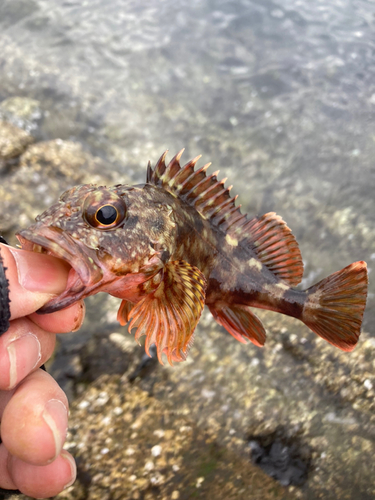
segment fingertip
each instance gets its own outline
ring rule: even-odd
[[[53,497],[57,495],[66,488],[73,484],[76,476],[76,466],[73,458],[68,452],[63,451],[54,461],[47,465],[41,466],[36,466],[25,462],[16,457],[12,457],[9,464],[10,473],[12,480],[18,489],[24,494],[34,498],[44,498]]]
[[[64,291],[66,286],[70,267],[67,263],[62,260],[52,256],[13,248],[0,243],[1,254],[6,270],[6,277],[9,282],[9,291],[11,319],[13,319],[30,314],[37,310],[45,304],[54,296]]]
[[[9,490],[13,490],[17,489],[17,488],[10,475],[8,466],[9,460],[9,455],[8,451],[3,444],[0,444],[0,488]]]
[[[68,423],[68,413],[66,396],[51,376],[41,370],[37,370],[28,376],[17,388],[13,396],[5,408],[2,418],[1,429],[3,443],[11,454],[23,461],[34,465],[43,466],[54,460],[60,453],[66,438]]]
[[[71,474],[70,480],[64,485],[64,489],[68,488],[69,487],[74,483],[76,479],[77,471],[76,463],[74,458],[70,453],[65,450],[63,450],[61,454],[61,457],[68,462],[70,468]]]
[[[72,329],[72,333],[78,331],[81,327],[83,323],[85,316],[86,308],[84,300],[82,300],[75,304],[77,308],[77,314],[74,318],[74,325]]]
[[[53,460],[60,454],[63,445],[65,441],[68,428],[68,412],[67,408],[61,400],[57,399],[51,399],[46,402],[42,413],[42,417],[52,434],[54,446],[54,455],[52,459]]]
[[[0,338],[0,390],[7,391],[14,388],[32,372],[42,365],[52,354],[55,346],[56,336],[55,334],[42,329],[28,318],[20,318],[11,322],[10,327]]]
[[[41,328],[46,331],[54,333],[64,333],[73,331],[74,332],[80,328],[83,322],[85,315],[85,305],[83,300],[82,300],[64,309],[48,314],[43,315],[36,313],[29,315],[30,319]]]
[[[16,263],[19,283],[25,290],[33,292],[39,292],[51,294],[56,294],[61,293],[65,289],[70,268],[68,264],[62,260],[49,255],[8,247]]]

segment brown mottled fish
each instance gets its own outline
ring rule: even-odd
[[[130,320],[129,330],[136,328],[135,340],[146,334],[146,353],[152,344],[156,344],[159,360],[166,354],[169,362],[185,360],[193,340],[193,334],[203,309],[206,304],[216,321],[240,342],[249,340],[258,346],[264,346],[266,333],[262,324],[249,307],[256,307],[276,311],[299,319],[325,340],[345,351],[351,351],[358,342],[367,293],[367,268],[365,262],[355,262],[304,291],[293,288],[302,280],[303,265],[297,242],[284,221],[273,212],[250,218],[243,214],[229,193],[231,188],[224,188],[225,179],[217,181],[217,172],[206,176],[209,164],[194,170],[198,157],[180,167],[181,150],[166,166],[164,153],[154,168],[148,165],[146,184],[132,186],[120,184],[110,188],[88,184],[74,187],[63,194],[59,201],[38,217],[35,224],[19,233],[18,238],[24,249],[48,253],[63,259],[72,265],[66,290],[46,304],[39,312],[48,313],[67,307],[78,300],[99,292],[105,292],[122,299],[118,314],[118,321],[124,326]]]

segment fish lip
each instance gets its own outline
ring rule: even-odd
[[[35,226],[28,229],[21,230],[16,235],[23,249],[36,252],[35,245],[40,246],[47,253],[55,257],[62,259],[70,265],[72,269],[69,274],[66,289],[60,294],[53,298],[36,312],[43,314],[54,312],[69,306],[80,299],[87,294],[88,289],[92,289],[101,280],[103,275],[100,265],[96,264],[97,259],[95,250],[89,249],[82,250],[78,241],[73,238],[59,228],[47,227],[39,227]]]

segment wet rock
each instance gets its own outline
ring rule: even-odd
[[[210,498],[238,500],[282,498],[283,488],[278,486],[257,467],[253,466],[245,456],[239,456],[225,446],[217,443],[214,429],[202,429],[187,411],[182,412],[172,402],[160,401],[130,382],[125,377],[101,375],[72,406],[72,420],[66,447],[77,457],[78,477],[76,484],[56,497],[60,499],[100,499],[105,498],[128,499],[167,499]],[[288,498],[296,498],[292,492]]]
[[[45,177],[69,179],[70,182],[75,183],[83,182],[89,179],[93,182],[93,178],[97,173],[98,169],[94,162],[98,161],[94,159],[91,154],[83,150],[81,144],[74,142],[57,139],[55,140],[39,142],[30,147],[20,158],[20,167],[31,167],[34,173],[42,173]]]
[[[261,437],[252,437],[249,441],[249,446],[251,450],[251,458],[254,464],[258,465],[266,474],[274,478],[284,486],[295,485],[300,486],[306,481],[309,468],[310,457],[303,457],[300,451],[297,443],[289,443],[273,436],[270,438],[266,435]]]
[[[38,124],[42,117],[42,111],[40,101],[26,97],[21,97],[15,96],[4,100],[0,104],[0,118],[1,118],[28,132],[31,132],[37,128]]]
[[[2,161],[4,165],[8,160],[17,157],[22,154],[25,150],[34,140],[29,133],[14,125],[5,121],[0,121],[0,165]]]
[[[143,378],[148,376],[153,370],[157,368],[158,364],[157,351],[156,347],[153,343],[149,350],[151,357],[150,357],[145,353],[142,357],[139,363],[136,367],[134,371],[129,375],[129,381],[132,382],[138,378]]]

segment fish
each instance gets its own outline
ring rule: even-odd
[[[146,182],[132,186],[119,184],[111,187],[89,184],[75,186],[63,193],[58,201],[36,218],[36,223],[16,234],[21,246],[25,250],[50,254],[64,260],[71,266],[65,290],[42,307],[38,313],[53,313],[100,291],[122,299],[117,316],[120,325],[127,325],[130,333],[135,327],[135,339],[139,344],[141,336],[145,336],[145,351],[150,356],[150,346],[156,345],[158,359],[162,364],[164,354],[170,364],[186,360],[194,338],[194,333],[205,305],[214,319],[239,342],[265,346],[266,330],[251,308],[266,309],[297,318],[319,336],[343,351],[351,351],[358,342],[366,303],[368,280],[366,262],[355,262],[304,290],[296,288],[303,276],[303,262],[297,241],[284,220],[274,212],[252,217],[243,213],[230,193],[232,186],[225,187],[226,179],[218,180],[218,171],[208,175],[209,163],[196,168],[200,155],[181,166],[182,150],[167,163],[165,151],[153,168],[148,162]]]

